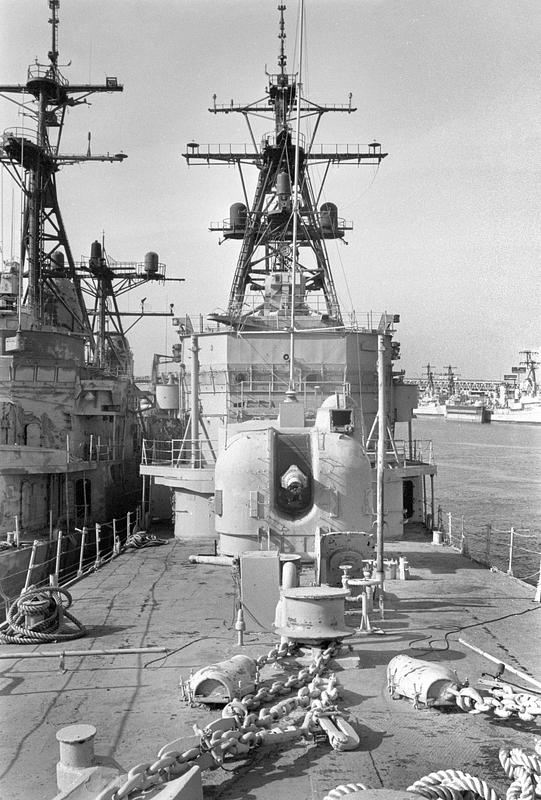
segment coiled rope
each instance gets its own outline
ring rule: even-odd
[[[22,592],[18,599],[11,605],[6,617],[7,627],[5,631],[0,631],[0,641],[4,643],[21,644],[62,641],[76,639],[86,635],[86,630],[80,621],[67,610],[72,604],[72,597],[68,590],[58,587],[45,587],[39,588],[31,586]],[[62,619],[67,619],[76,626],[75,630],[63,629]],[[31,625],[26,624],[26,617],[40,617],[39,621]]]
[[[167,544],[167,540],[157,538],[157,537],[144,531],[139,531],[139,532],[132,534],[127,538],[126,547],[140,548],[154,546],[158,546]]]
[[[340,798],[352,793],[367,789],[366,785],[359,783],[350,783],[346,784],[343,784],[336,787],[332,790],[325,796],[324,800],[340,800]]]
[[[430,773],[414,783],[406,789],[430,800],[503,800],[487,782],[479,778],[459,770],[448,769]],[[534,746],[535,753],[529,754],[518,748],[499,750],[499,761],[506,775],[512,781],[505,795],[505,800],[533,800],[541,795],[541,738],[538,738]],[[350,783],[343,785],[339,785],[325,796],[323,800],[339,800],[344,796],[368,788],[361,783]]]

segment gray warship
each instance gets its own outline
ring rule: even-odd
[[[179,436],[145,437],[142,446],[143,503],[136,528],[108,542],[76,576],[63,571],[60,552],[49,587],[29,585],[8,607],[6,624],[0,625],[0,705],[6,734],[0,742],[0,792],[11,800],[53,797],[57,800],[173,800],[298,798],[302,800],[498,800],[532,800],[539,785],[539,645],[531,627],[538,619],[541,595],[511,576],[482,568],[467,557],[467,542],[446,548],[434,527],[433,482],[436,471],[429,445],[414,440],[409,422],[418,397],[394,368],[396,315],[377,314],[346,320],[337,302],[325,245],[348,229],[332,204],[322,208],[307,171],[311,161],[377,163],[385,156],[377,143],[329,152],[300,137],[300,116],[354,109],[319,106],[303,98],[301,75],[288,73],[285,49],[285,5],[279,4],[279,72],[269,75],[266,98],[247,105],[211,106],[211,113],[269,114],[274,130],[240,151],[191,143],[185,154],[190,161],[254,164],[259,171],[255,199],[234,205],[220,229],[225,237],[242,243],[227,309],[208,320],[174,319],[180,336],[168,358],[154,358],[150,395],[156,403],[156,429],[179,429]],[[395,434],[399,423],[410,433],[402,443]]]
[[[116,94],[124,89],[116,77],[110,76],[101,84],[70,82],[60,70],[58,48],[59,2],[50,2],[51,45],[46,63],[36,62],[29,67],[25,84],[0,86],[0,91],[23,109],[24,126],[10,128],[2,132],[0,155],[2,168],[23,198],[20,251],[0,265],[0,535],[4,541],[0,571],[8,595],[18,587],[15,575],[26,569],[32,542],[39,543],[34,560],[35,568],[49,560],[60,530],[75,546],[83,528],[133,512],[140,499],[140,478],[138,472],[143,432],[139,410],[141,394],[134,381],[133,358],[124,328],[124,314],[119,305],[119,295],[148,282],[165,283],[165,267],[153,251],[138,262],[117,262],[106,253],[104,241],[94,240],[87,256],[75,261],[59,204],[58,175],[66,166],[91,162],[121,163],[127,156],[123,153],[92,154],[89,140],[86,154],[62,153],[61,144],[69,110],[75,110],[96,94]]]

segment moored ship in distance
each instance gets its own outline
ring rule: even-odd
[[[443,389],[440,385],[436,385],[433,368],[429,362],[425,367],[426,373],[422,379],[422,388],[420,388],[418,403],[417,407],[413,409],[413,417],[436,416],[442,416],[444,412],[446,397]]]
[[[156,510],[157,487],[170,487],[177,538],[220,533],[222,546],[236,548],[280,547],[287,537],[290,550],[314,548],[314,530],[345,530],[373,524],[377,440],[384,436],[386,460],[385,517],[387,538],[402,536],[404,519],[421,521],[433,512],[433,480],[436,472],[430,445],[412,440],[412,410],[417,404],[417,387],[406,384],[394,364],[400,357],[400,344],[393,339],[400,316],[388,313],[344,313],[339,302],[328,255],[328,242],[342,240],[352,227],[332,201],[319,204],[330,165],[379,165],[386,155],[377,141],[368,144],[326,145],[314,141],[321,121],[329,114],[354,113],[351,96],[346,104],[322,105],[304,97],[298,76],[287,71],[283,9],[281,5],[279,71],[267,75],[266,96],[254,102],[219,104],[214,96],[210,114],[238,114],[246,119],[251,144],[241,145],[188,143],[184,157],[189,165],[225,164],[238,166],[245,199],[232,204],[227,219],[209,224],[229,244],[241,244],[226,309],[216,313],[174,318],[179,337],[172,354],[178,366],[156,390],[169,396],[161,408],[191,419],[184,439],[144,442],[142,469],[151,515],[168,516],[169,509]],[[227,521],[223,505],[231,488],[223,476],[237,468],[247,469],[237,502],[248,505],[247,518]],[[330,456],[330,442],[336,439],[348,452],[343,461],[369,464],[373,476],[361,490],[345,467],[336,467],[337,452]],[[304,476],[298,497],[285,499],[283,481],[293,466]],[[378,338],[382,343],[381,381],[385,384],[385,408],[378,413]],[[256,168],[258,176],[253,198],[248,198],[243,172],[247,165]],[[405,440],[395,439],[395,424],[408,424]],[[247,537],[242,545],[228,526],[240,526]],[[299,129],[308,117],[315,124],[309,137]],[[319,182],[314,178],[313,165],[324,165],[324,176]],[[254,127],[260,119],[268,120],[260,133]],[[268,467],[255,468],[258,456]],[[350,505],[356,492],[358,506]]]
[[[89,146],[85,155],[63,154],[60,146],[68,109],[75,110],[96,93],[120,93],[123,88],[116,77],[107,77],[104,83],[70,82],[58,67],[58,0],[49,0],[52,43],[46,63],[32,63],[24,84],[0,86],[3,95],[11,95],[24,110],[25,127],[13,127],[2,132],[0,153],[2,168],[19,186],[23,199],[20,256],[6,259],[0,267],[0,537],[16,537],[18,543],[51,538],[60,528],[65,534],[136,508],[140,492],[138,469],[142,435],[139,414],[140,393],[133,379],[133,361],[117,302],[117,288],[123,292],[148,281],[165,281],[165,268],[153,251],[138,262],[117,262],[107,255],[103,241],[93,241],[88,256],[76,262],[64,226],[57,191],[57,176],[64,166],[86,162],[122,162],[127,156],[122,153],[92,154]],[[18,554],[7,550],[2,557],[2,577],[10,572],[7,562]]]
[[[420,383],[421,390],[419,404],[413,411],[413,415],[417,418],[441,416],[450,421],[455,421],[485,423],[490,422],[491,416],[489,405],[484,390],[473,390],[471,386],[474,382],[459,381],[452,365],[447,365],[441,375],[436,378],[431,365],[427,364],[425,368],[427,373],[421,378]]]
[[[458,379],[451,366],[447,366],[440,376],[436,376],[430,364],[425,368],[426,372],[418,381],[420,389],[420,397],[418,405],[412,412],[416,418],[443,416],[448,420],[482,422],[497,422],[531,424],[541,424],[541,394],[537,378],[537,370],[539,366],[536,350],[521,351],[522,359],[519,366],[513,367],[511,373],[503,375],[503,380],[492,379],[488,380]]]
[[[478,423],[489,423],[491,420],[491,411],[483,401],[476,401],[466,402],[458,400],[446,402],[445,406],[444,416],[447,421],[469,422]]]
[[[525,350],[520,353],[522,358],[518,366],[512,368],[511,373],[504,376],[504,380],[493,394],[490,400],[491,422],[498,422],[532,424],[541,424],[541,392],[537,377],[537,371],[539,364],[537,351]]]

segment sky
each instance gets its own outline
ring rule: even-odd
[[[395,365],[411,377],[421,376],[428,361],[438,373],[450,364],[462,378],[499,378],[520,360],[519,350],[541,350],[540,212],[541,206],[541,2],[530,0],[305,0],[306,27],[302,74],[305,96],[320,103],[347,103],[350,91],[356,114],[326,114],[317,139],[322,143],[366,143],[377,140],[388,155],[379,168],[344,165],[331,168],[324,194],[354,226],[345,243],[330,243],[329,254],[343,310],[400,313],[398,333],[403,358]],[[69,110],[63,151],[86,153],[88,131],[92,132],[92,153],[123,152],[129,156],[122,164],[83,164],[62,169],[57,180],[60,204],[75,258],[89,254],[91,241],[104,237],[108,253],[117,261],[141,261],[148,250],[157,251],[170,277],[184,277],[186,282],[140,288],[123,299],[124,310],[137,311],[144,296],[146,310],[167,311],[174,302],[174,315],[205,315],[226,306],[240,243],[219,241],[207,226],[228,216],[230,205],[243,197],[237,170],[221,165],[188,167],[181,155],[187,143],[248,143],[248,131],[241,115],[214,115],[207,112],[215,92],[218,103],[253,101],[265,95],[265,70],[277,72],[278,0],[60,0],[59,63],[70,82],[100,82],[112,74],[125,86],[123,94],[94,94],[89,105]],[[51,43],[47,0],[0,0],[0,84],[25,83],[27,66],[37,58],[44,63]],[[149,374],[153,352],[169,353],[176,336],[168,320],[150,318],[137,324],[129,334],[137,374]],[[2,244],[5,257],[11,253],[12,188],[5,175],[2,184]],[[288,72],[295,72],[298,0],[286,0]],[[0,98],[0,130],[25,124],[13,102]],[[271,128],[263,122],[258,135]]]

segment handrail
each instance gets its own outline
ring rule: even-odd
[[[28,140],[35,144],[37,143],[37,132],[35,129],[26,127],[11,127],[4,130],[2,136],[2,144],[4,145],[11,138]]]
[[[478,523],[461,515],[443,510],[440,504],[437,510],[437,516],[433,523],[433,527],[442,533],[446,544],[451,546],[473,561],[504,572],[529,584],[538,586],[538,593],[541,586],[541,530],[533,528],[522,528],[517,525],[508,528],[498,527],[493,523]]]
[[[50,582],[49,575],[57,575],[59,586],[66,587],[118,556],[127,543],[130,536],[140,528],[143,515],[139,506],[122,517],[99,523],[94,523],[69,532],[57,531],[55,538],[35,539],[33,544],[4,552],[4,557],[8,558],[11,552],[17,553],[32,548],[34,553],[41,548],[45,550],[45,560],[33,559],[26,568],[8,573],[0,580],[0,593],[7,610],[24,585],[49,586]],[[8,578],[12,585],[17,586],[16,592],[8,597],[3,584]]]
[[[212,466],[216,463],[217,442],[203,438],[195,440],[187,438],[183,439],[159,440],[143,440],[141,462],[142,466],[160,466],[181,469],[194,467],[199,469]]]
[[[354,311],[342,312],[342,324],[338,326],[331,325],[330,329],[338,329],[345,332],[394,332],[398,316],[387,311]],[[203,314],[198,313],[190,315],[186,314],[173,319],[178,327],[180,337],[189,336],[193,334],[208,334],[238,330],[225,322],[219,322],[208,318]],[[326,301],[322,295],[312,296],[305,299],[304,305],[307,311],[317,314],[327,314],[327,308]],[[261,306],[261,295],[248,295],[245,299],[242,309],[242,315],[254,312]],[[284,330],[284,317],[277,317],[273,319],[276,324],[271,329],[270,318],[266,318],[267,327],[261,330]],[[221,309],[216,309],[213,313],[217,316],[227,316],[227,312]],[[302,335],[303,331],[301,327],[297,334]],[[325,326],[320,329],[325,330]]]
[[[28,66],[27,76],[28,80],[39,79],[47,79],[53,81],[59,85],[64,86],[68,86],[69,82],[57,69],[53,69],[50,65],[44,65],[36,63]]]

